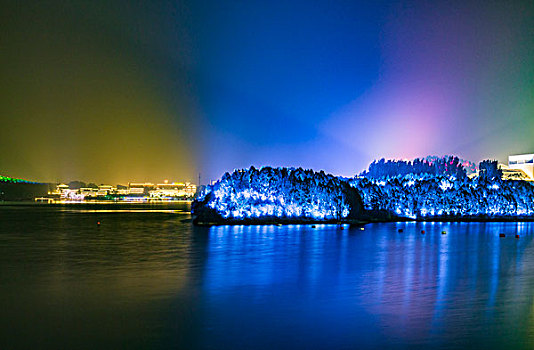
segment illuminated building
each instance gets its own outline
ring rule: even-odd
[[[92,188],[80,188],[80,194],[82,195],[86,198],[96,197],[98,194],[98,189]]]
[[[116,189],[113,186],[109,185],[99,185],[98,188],[97,196],[107,196],[113,194],[114,194]]]
[[[172,183],[165,182],[165,183],[156,185],[154,190],[149,191],[150,197],[155,198],[190,198],[195,196],[196,190],[196,185],[189,183]]]
[[[534,154],[524,154],[520,155],[510,155],[508,161],[508,170],[519,170],[523,172],[527,175],[529,180],[534,180]]]
[[[129,187],[132,188],[151,188],[156,186],[152,183],[129,183]]]
[[[128,187],[120,185],[115,186],[109,185],[100,185],[98,188],[84,187],[77,189],[75,188],[71,189],[67,184],[59,184],[54,191],[48,193],[50,197],[35,198],[39,200],[59,199],[63,201],[76,201],[104,199],[105,200],[142,200],[140,201],[161,200],[192,199],[195,195],[197,189],[195,185],[188,182],[184,183],[170,183],[166,180],[163,184],[143,183],[129,183]]]
[[[62,196],[65,191],[69,190],[69,186],[65,184],[59,184],[58,186],[57,184],[55,191],[51,192],[49,192],[49,194],[58,196]]]
[[[156,186],[152,183],[129,183],[129,193],[130,195],[139,196],[148,195],[150,190],[154,188]]]
[[[498,164],[499,168],[502,172],[502,179],[505,180],[523,180],[530,181],[531,179],[523,170],[519,169],[510,168],[506,165],[504,164]]]

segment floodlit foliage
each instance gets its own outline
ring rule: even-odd
[[[226,173],[218,182],[203,189],[193,204],[192,208],[194,215],[209,212],[216,217],[233,220],[267,218],[272,218],[324,220],[346,219],[356,212],[361,207],[359,195],[346,181],[323,172],[291,168],[278,168],[264,167],[259,170],[253,167],[245,170],[237,170],[232,173]]]
[[[466,171],[463,164],[468,165],[472,170],[473,166],[469,162],[460,160],[457,156],[445,156],[441,158],[429,157],[423,159],[417,158],[412,161],[396,160],[389,160],[381,159],[370,164],[369,169],[360,175],[371,178],[394,177],[404,176],[409,174],[424,175],[422,174],[439,175],[447,175],[462,179],[466,177]]]
[[[419,174],[411,173],[399,176],[358,177],[350,180],[351,184],[358,189],[366,210],[385,210],[402,217],[414,218],[448,217],[521,217],[534,215],[534,183],[523,181],[503,181],[496,161],[483,161],[479,166],[481,170],[480,176],[470,179],[464,176],[455,176],[458,172],[451,174],[443,173],[437,175],[426,173]]]
[[[462,161],[455,157],[448,156],[441,158],[428,158],[411,161],[374,161],[369,170],[360,176],[350,179],[344,179],[320,172],[291,168],[277,168],[265,167],[260,170],[253,168],[226,173],[218,182],[203,189],[191,207],[194,215],[203,217],[206,221],[219,220],[235,221],[266,218],[303,219],[321,221],[357,218],[362,212],[362,208],[368,210],[367,218],[373,218],[373,214],[389,213],[395,216],[416,219],[449,218],[534,217],[534,184],[526,181],[503,181],[496,161],[482,161],[479,166],[479,176],[468,178]]]

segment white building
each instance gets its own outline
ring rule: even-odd
[[[105,196],[113,194],[115,192],[115,188],[113,186],[109,185],[99,185],[97,195],[100,196]]]
[[[189,183],[170,183],[166,182],[166,183],[156,185],[156,189],[150,191],[150,197],[161,198],[170,198],[174,197],[179,198],[193,198],[196,192],[196,185]]]
[[[520,170],[528,176],[530,180],[534,180],[534,154],[525,154],[521,155],[510,155],[508,159],[508,168],[511,169]]]
[[[529,177],[523,170],[510,168],[505,164],[498,164],[498,168],[502,171],[502,179],[505,180],[525,180],[529,181],[531,180]]]
[[[98,189],[92,188],[80,188],[79,192],[85,197],[83,198],[89,198],[96,197],[98,192]]]
[[[155,185],[152,183],[129,183],[128,187],[130,196],[131,195],[138,196],[146,195],[150,192],[149,191],[155,188]]]
[[[57,185],[55,190],[53,191],[49,191],[48,193],[49,195],[60,196],[66,191],[69,190],[69,186],[65,184],[61,184]]]

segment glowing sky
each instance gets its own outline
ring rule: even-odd
[[[375,158],[454,154],[477,162],[485,157],[505,160],[508,153],[534,152],[534,7],[531,2],[477,1],[250,1],[164,1],[143,4],[121,1],[62,2],[12,1],[2,5],[0,40],[0,174],[42,181],[78,179],[97,182],[158,181],[165,178],[195,180],[199,171],[205,181],[216,178],[229,169],[253,165],[300,166],[347,176],[361,171]]]

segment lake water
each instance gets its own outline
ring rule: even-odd
[[[334,226],[246,226],[199,228],[181,220],[189,218],[186,204],[167,206],[68,206],[64,207],[3,205],[0,210],[0,348],[129,349],[169,348],[182,349],[300,349],[442,348],[533,349],[534,342],[534,223],[395,223],[366,225],[364,229]],[[507,233],[506,238],[499,238],[499,233]]]

